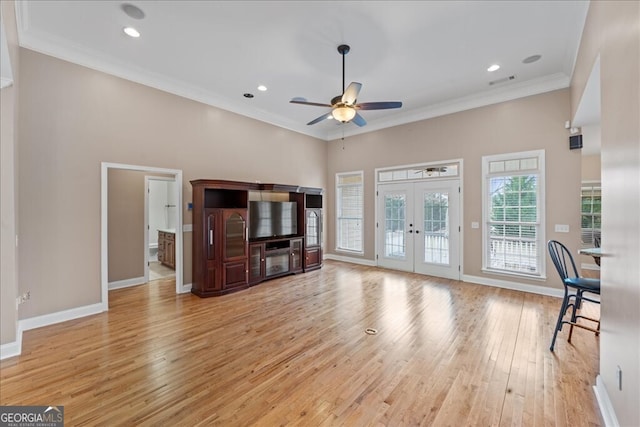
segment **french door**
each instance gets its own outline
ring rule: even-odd
[[[460,202],[459,187],[459,179],[425,182],[382,184],[378,185],[378,206],[377,243],[378,265],[383,267],[454,279],[460,279],[459,261],[460,257],[459,206]]]

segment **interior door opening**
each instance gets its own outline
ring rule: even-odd
[[[145,217],[144,232],[145,238],[144,253],[144,260],[145,282],[175,277],[175,240],[177,217],[177,185],[174,177],[145,176]]]
[[[109,171],[115,171],[120,170],[159,175],[164,175],[174,179],[177,190],[176,212],[175,257],[175,279],[176,293],[190,292],[190,286],[183,286],[183,268],[182,209],[178,208],[182,205],[182,170],[160,168],[103,162],[101,165],[101,303],[104,310],[108,310],[109,270]],[[140,244],[144,247],[145,241],[141,235],[140,240]]]

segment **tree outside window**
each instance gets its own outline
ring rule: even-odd
[[[583,248],[600,246],[601,230],[601,190],[600,183],[583,184],[581,192],[581,242]]]

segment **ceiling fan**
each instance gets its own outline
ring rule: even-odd
[[[402,107],[402,102],[395,101],[381,102],[356,103],[358,95],[362,87],[362,83],[353,82],[345,89],[345,56],[350,50],[350,46],[344,44],[337,47],[337,51],[342,55],[342,94],[337,96],[332,99],[330,104],[311,102],[304,100],[304,98],[293,98],[290,103],[315,106],[331,107],[331,111],[307,123],[307,125],[312,125],[327,119],[333,118],[343,123],[346,123],[351,121],[360,127],[366,125],[366,121],[358,112],[358,110],[377,110],[398,108]]]

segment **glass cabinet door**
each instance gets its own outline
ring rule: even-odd
[[[308,247],[313,246],[318,246],[320,243],[320,216],[318,212],[314,210],[308,210],[306,216],[306,233],[305,235],[306,241],[305,245]]]
[[[262,275],[262,269],[264,260],[263,251],[264,253],[263,244],[251,244],[249,247],[249,262],[250,266],[249,271],[250,276],[249,277],[250,282],[261,279]]]
[[[225,258],[227,259],[245,256],[245,236],[246,224],[245,220],[241,214],[237,212],[233,212],[227,218],[226,216],[224,231],[225,229]]]
[[[290,242],[291,248],[290,246],[291,254],[291,270],[294,271],[301,270],[303,266],[302,265],[302,239],[295,239]]]

